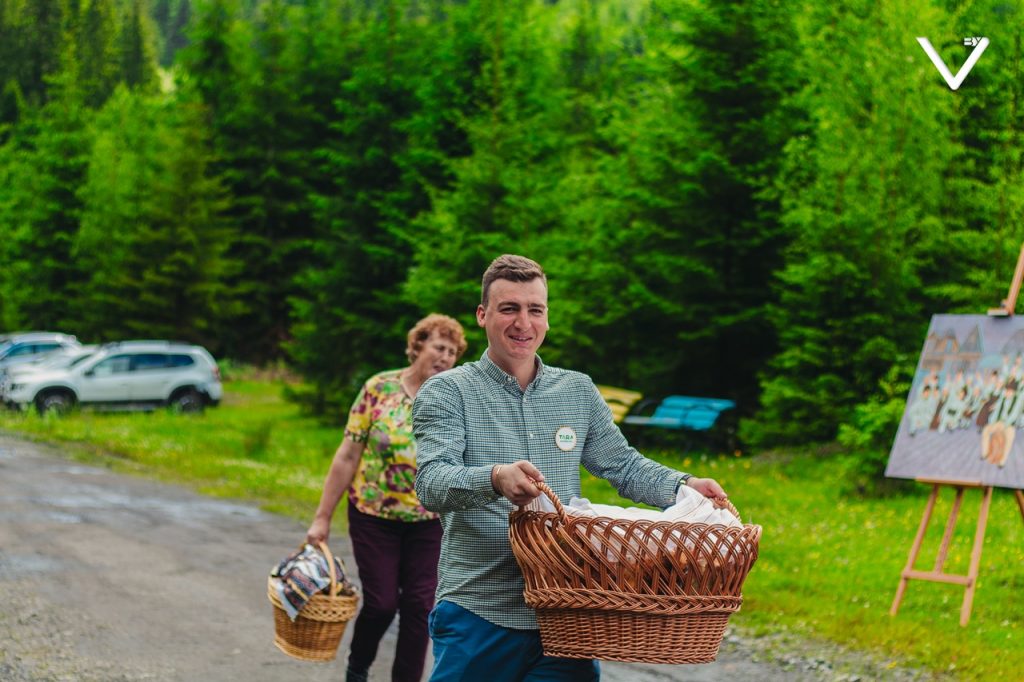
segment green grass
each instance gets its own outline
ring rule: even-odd
[[[1024,666],[1024,525],[1012,496],[1002,489],[994,495],[971,622],[963,629],[958,624],[963,587],[912,580],[897,618],[887,615],[929,492],[925,485],[910,496],[881,500],[852,500],[839,495],[839,465],[833,458],[804,454],[685,458],[667,454],[647,453],[671,466],[720,480],[746,521],[764,526],[760,557],[744,587],[744,607],[729,621],[751,635],[786,636],[836,643],[868,652],[884,664],[918,667],[960,679],[1019,679]],[[43,440],[75,444],[72,456],[120,470],[187,484],[209,494],[253,501],[265,508],[308,522],[318,501],[323,479],[342,429],[323,426],[280,398],[281,383],[249,381],[227,382],[224,404],[199,416],[176,415],[163,411],[146,414],[104,414],[84,412],[61,420],[16,413],[0,414],[0,429]],[[979,491],[968,491],[946,565],[947,572],[967,573],[980,496]],[[953,493],[947,489],[940,498],[916,568],[932,569]],[[606,482],[584,477],[583,494],[595,501],[624,505]]]

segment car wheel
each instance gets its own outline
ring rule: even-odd
[[[178,394],[170,401],[170,406],[175,412],[186,413],[198,413],[203,411],[205,404],[203,397],[199,392],[193,389],[189,389]]]
[[[73,397],[69,394],[65,392],[52,392],[43,395],[37,398],[36,403],[37,411],[42,415],[52,414],[63,415],[68,413],[73,406],[74,402]]]

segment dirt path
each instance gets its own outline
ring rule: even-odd
[[[40,681],[115,682],[145,680],[177,681],[314,682],[343,680],[345,641],[338,660],[327,664],[305,663],[288,658],[272,646],[273,624],[265,589],[267,571],[300,541],[305,530],[300,524],[244,505],[203,497],[184,489],[117,474],[65,460],[58,449],[0,436],[0,680],[15,682]],[[791,656],[776,663],[767,662],[763,649],[730,634],[717,662],[706,666],[656,666],[604,663],[602,679],[608,682],[700,681],[723,680],[789,681],[874,679],[872,673],[837,673],[833,665],[816,656]],[[388,681],[394,634],[393,627],[371,672],[373,680]],[[336,537],[331,543],[354,572],[346,541]],[[912,673],[898,675],[888,669],[886,679],[917,679]]]

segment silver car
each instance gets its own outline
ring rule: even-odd
[[[99,345],[83,345],[74,347],[69,347],[32,357],[30,361],[6,367],[0,368],[0,403],[6,403],[7,393],[11,384],[17,381],[18,376],[26,374],[32,374],[41,370],[67,369],[85,360],[99,349]]]
[[[34,405],[40,413],[54,412],[63,413],[78,405],[104,409],[137,410],[168,406],[180,412],[198,412],[209,406],[218,405],[222,397],[220,371],[214,358],[201,346],[162,340],[143,340],[104,344],[92,354],[66,367],[41,366],[34,370],[13,376],[3,395],[4,402],[12,406],[27,408]]]
[[[75,336],[57,332],[18,332],[0,336],[0,370],[18,365],[32,362],[44,355],[56,351],[72,348],[76,348],[81,345]]]

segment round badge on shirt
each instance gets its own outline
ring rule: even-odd
[[[571,427],[565,426],[557,429],[555,436],[555,440],[557,447],[563,451],[569,451],[573,449],[577,442],[577,436],[575,431]]]

